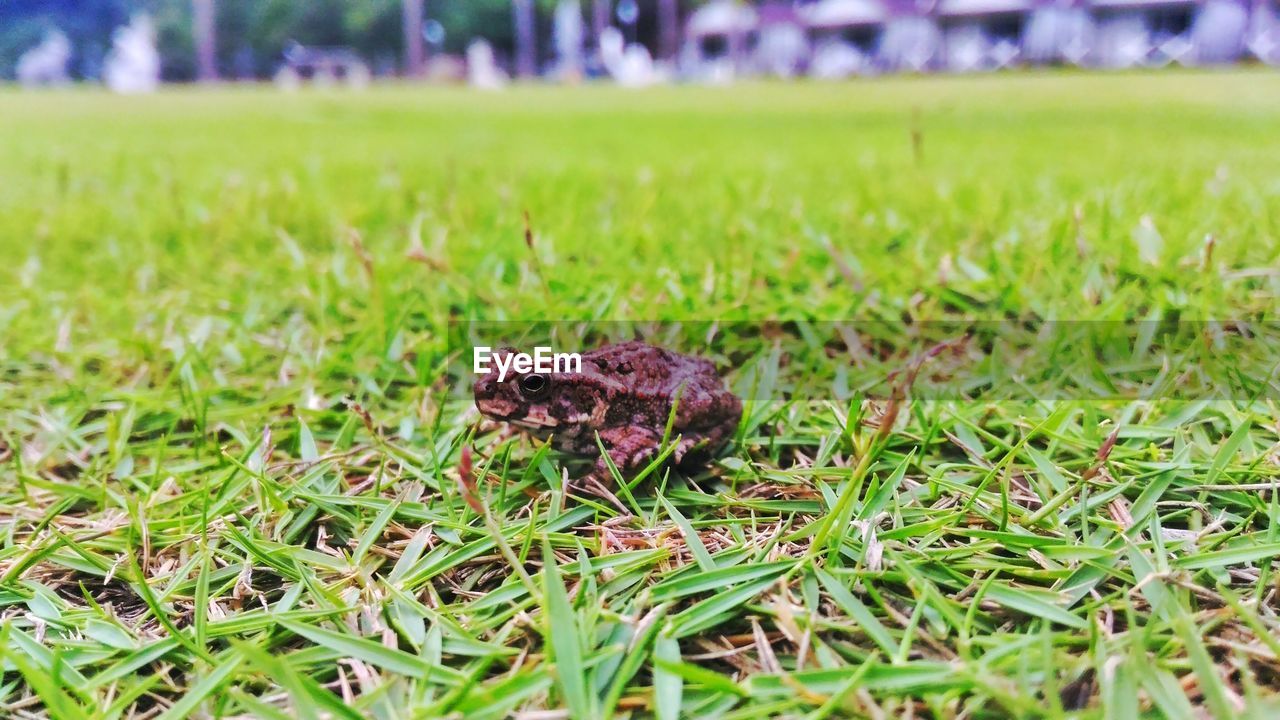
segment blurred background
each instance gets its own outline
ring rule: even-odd
[[[1278,717],[1280,505],[1276,498],[1280,267],[1280,101],[1275,0],[937,0],[825,0],[805,3],[645,0],[0,0],[0,648],[0,717],[181,717],[310,717],[348,708],[352,717],[564,717],[565,679],[583,679],[578,717],[802,717],[1209,717]],[[573,460],[479,422],[467,375],[449,372],[474,327],[592,327],[595,338],[705,321],[684,348],[713,359],[752,407],[730,449],[707,474],[656,476],[627,497],[630,510],[565,499]],[[908,406],[861,400],[919,370],[931,349],[967,336],[998,354],[931,356]],[[493,522],[544,568],[542,591],[529,592],[494,545]],[[574,578],[572,610],[540,610],[555,566]],[[478,520],[468,482],[493,514]],[[1168,345],[1171,325],[1198,342]]]
[[[894,72],[979,72],[1019,66],[1056,65],[1117,68],[1241,63],[1280,64],[1280,0],[830,0],[742,2],[727,0],[283,0],[8,0],[0,5],[0,78],[32,86],[101,81],[119,92],[146,92],[163,82],[273,81],[289,89],[307,83],[360,86],[383,76],[496,88],[516,77],[570,83],[599,78],[630,86],[672,82],[723,82],[755,76],[840,78]]]

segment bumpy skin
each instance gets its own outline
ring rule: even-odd
[[[476,380],[473,389],[477,407],[484,416],[516,425],[544,439],[550,436],[553,446],[565,452],[598,458],[592,478],[606,483],[611,477],[596,441],[597,432],[611,460],[624,474],[645,466],[659,452],[673,404],[679,401],[669,437],[682,438],[670,458],[679,465],[689,466],[704,462],[732,436],[741,420],[742,402],[727,390],[711,362],[635,341],[605,346],[582,354],[582,372],[543,375],[547,387],[530,394],[522,382],[523,375],[509,372],[503,382],[498,382],[496,369]]]

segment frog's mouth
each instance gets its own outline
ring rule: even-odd
[[[521,418],[507,418],[508,422],[542,439],[548,437],[559,425],[558,420],[543,412],[532,410]]]
[[[546,439],[560,426],[560,422],[541,408],[524,406],[503,398],[478,397],[476,404],[481,413],[493,419],[507,423],[541,439]]]
[[[538,426],[516,424],[529,435],[538,440],[543,441],[549,440],[554,434],[553,428]]]

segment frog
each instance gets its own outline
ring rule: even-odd
[[[516,427],[566,453],[595,459],[593,468],[582,478],[582,487],[610,488],[614,479],[609,462],[625,477],[647,466],[664,450],[664,438],[675,445],[666,461],[682,469],[695,469],[713,459],[735,434],[743,413],[743,403],[727,386],[712,361],[636,340],[604,345],[581,354],[581,364],[571,372],[508,372],[502,381],[496,368],[474,379],[473,391],[476,407],[484,417]],[[517,352],[509,347],[498,350],[497,355]]]

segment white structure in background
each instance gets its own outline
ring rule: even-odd
[[[584,23],[580,3],[575,0],[561,0],[555,8],[553,23],[553,38],[557,56],[557,66],[556,71],[561,80],[576,81],[582,77],[584,64]]]
[[[118,28],[113,34],[113,46],[105,61],[104,79],[108,87],[114,92],[124,94],[150,93],[157,89],[160,81],[160,56],[156,49],[154,28],[149,16],[141,14],[133,17],[129,25]]]
[[[801,14],[806,23],[816,31],[846,28],[866,27],[881,24],[887,17],[887,8],[873,0],[822,0],[801,9]]]
[[[775,24],[762,29],[753,59],[762,73],[782,78],[792,78],[800,73],[810,54],[810,46],[803,28],[792,24]]]
[[[362,89],[366,88],[371,84],[373,77],[372,71],[367,63],[361,62],[352,66],[349,70],[345,78],[347,87],[354,89]]]
[[[71,55],[72,48],[69,40],[65,34],[56,30],[47,34],[40,44],[24,52],[17,61],[16,74],[19,83],[25,87],[54,86],[66,84],[69,80],[67,68]]]
[[[497,65],[491,45],[486,40],[476,38],[472,40],[467,47],[466,54],[467,77],[469,85],[476,88],[490,90],[501,89],[507,85],[509,78],[505,72]]]
[[[1249,53],[1264,63],[1280,66],[1280,6],[1272,7],[1263,2],[1256,2],[1252,11],[1245,43]]]
[[[1186,65],[1195,64],[1196,57],[1195,52],[1196,48],[1186,33],[1157,35],[1154,50],[1149,60],[1149,64],[1156,66],[1162,66],[1174,63]]]
[[[1206,20],[1194,0],[1093,0],[1091,6],[1098,20],[1096,58],[1099,64],[1107,67],[1162,66],[1170,63],[1195,64],[1198,60],[1198,52],[1192,30],[1197,21]],[[1200,31],[1202,36],[1214,36],[1216,20],[1211,15]]]
[[[1195,60],[1200,63],[1212,64],[1233,62],[1239,59],[1244,53],[1250,17],[1244,5],[1234,0],[1207,0],[1196,16],[1192,26],[1189,38],[1195,49]]]
[[[1097,29],[1093,19],[1085,8],[1061,4],[1039,6],[1032,11],[1022,35],[1022,55],[1027,61],[1037,64],[1064,63],[1074,65],[1083,65],[1091,53],[1095,40]]]
[[[944,44],[944,62],[946,69],[955,72],[983,71],[1008,67],[1020,58],[1023,20],[1033,11],[1031,0],[942,0],[938,9],[943,28]]]
[[[1104,67],[1121,68],[1135,67],[1145,63],[1153,49],[1149,30],[1141,13],[1133,11],[1118,11],[1103,17],[1099,22],[1095,48],[1098,63]]]
[[[1270,64],[1280,65],[1280,0],[809,0],[805,2],[712,0],[690,15],[680,64],[685,77],[724,82],[744,72],[788,76],[806,68],[813,77],[837,78],[888,71],[987,71],[1024,63],[1114,67],[1215,64],[1233,62],[1248,54]]]
[[[936,22],[925,11],[929,4],[928,0],[908,0],[902,11],[891,15],[884,27],[878,51],[878,60],[886,69],[900,71],[923,72],[929,69],[942,48],[942,34]]]
[[[689,75],[700,80],[714,82],[727,82],[746,69],[748,36],[757,29],[758,17],[754,8],[728,0],[714,0],[692,13],[685,27],[686,45],[682,63]]]
[[[294,92],[300,90],[303,85],[303,79],[298,72],[288,65],[284,65],[277,70],[273,77],[273,81],[278,89],[287,92]]]
[[[599,48],[601,60],[606,70],[616,83],[625,87],[644,87],[664,81],[665,77],[655,67],[652,57],[646,48],[639,44],[627,45],[621,31],[614,27],[607,27],[599,36]]]
[[[751,55],[753,68],[758,72],[783,78],[792,78],[803,70],[811,53],[805,22],[792,6],[779,2],[771,2],[758,7],[757,41]]]
[[[872,57],[863,51],[855,44],[837,39],[828,39],[817,42],[810,64],[810,74],[813,78],[828,80],[840,79],[871,72],[873,68]]]
[[[944,61],[946,69],[952,72],[971,72],[989,69],[987,62],[991,47],[990,39],[976,23],[959,23],[945,30]]]
[[[368,86],[372,79],[372,73],[368,65],[359,55],[349,48],[341,47],[309,47],[291,41],[284,52],[284,62],[273,77],[277,87],[287,91],[298,90],[308,79],[316,87],[327,88],[342,84],[353,89],[362,89]]]
[[[887,8],[875,0],[822,0],[801,10],[802,17],[813,33],[815,50],[810,66],[810,74],[820,79],[836,79],[858,74],[868,74],[876,71],[875,58],[883,37],[884,24],[888,16]]]

